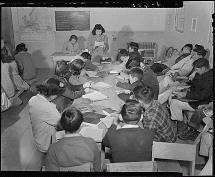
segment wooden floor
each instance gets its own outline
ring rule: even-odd
[[[37,171],[41,170],[41,164],[42,158],[40,152],[38,152],[35,146],[35,143],[33,139],[32,129],[30,123],[28,101],[32,96],[36,94],[36,92],[31,92],[27,91],[22,93],[23,94],[19,97],[23,100],[23,104],[17,107],[13,107],[2,113],[1,114],[1,171]],[[33,91],[35,91],[35,85],[45,80],[53,75],[53,70],[41,69],[37,71],[39,74],[37,83],[34,83],[32,87]],[[183,170],[183,175],[188,176],[188,165],[186,162],[180,161],[180,164]],[[203,163],[203,158],[199,157],[197,153],[196,163]],[[178,139],[177,142],[180,143],[193,143],[188,141],[183,141]],[[199,171],[195,170],[195,175],[199,175]]]

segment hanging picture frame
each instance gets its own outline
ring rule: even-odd
[[[181,8],[177,8],[176,10],[175,17],[175,23],[174,30],[178,32],[183,33],[184,29],[185,14],[185,6]]]
[[[191,31],[196,33],[197,25],[197,19],[198,18],[194,17],[192,19],[191,27]]]

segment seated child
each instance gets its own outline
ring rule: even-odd
[[[112,159],[114,163],[121,162],[130,162],[147,161],[151,161],[152,157],[153,132],[147,128],[142,129],[137,124],[142,118],[141,116],[143,112],[141,105],[138,101],[134,100],[127,100],[123,106],[119,117],[114,118],[113,123],[107,132],[105,136],[102,141],[103,145],[110,148],[112,155]]]
[[[145,85],[150,87],[153,90],[154,94],[154,99],[157,100],[158,98],[159,90],[159,86],[156,74],[146,65],[144,65],[141,61],[140,63],[140,58],[136,57],[135,57],[130,60],[130,58],[126,64],[126,69],[130,70],[133,67],[139,67],[141,68],[143,72],[143,76],[142,81]],[[117,86],[122,88],[127,89],[130,87],[130,83],[123,83],[119,81],[117,84]]]
[[[133,68],[128,72],[129,76],[129,83],[121,83],[124,84],[125,88],[127,85],[128,87],[124,89],[126,89],[130,90],[132,92],[135,87],[140,86],[144,86],[146,85],[142,82],[143,76],[143,72],[141,68],[133,67],[135,68]],[[128,99],[129,99],[129,97],[133,94],[131,93],[127,94],[125,93],[121,93],[117,95],[119,96],[118,97],[124,101]],[[129,84],[130,82],[130,86]]]
[[[88,52],[84,52],[79,56],[81,56],[84,62],[86,63],[84,69],[87,70],[98,71],[99,69],[96,65],[92,64],[91,60],[91,56]]]
[[[91,138],[84,137],[79,133],[81,125],[83,121],[83,116],[81,112],[76,108],[72,107],[70,107],[63,112],[60,122],[63,129],[66,133],[63,138],[60,139],[56,142],[50,145],[46,157],[46,164],[45,162],[46,171],[60,171],[60,167],[71,167],[81,165],[87,163],[92,162],[94,171],[101,171],[101,165],[100,152],[97,145],[95,141]]]
[[[88,80],[88,78],[86,74],[86,70],[84,69],[85,65],[85,62],[80,59],[76,59],[74,60],[70,63],[69,64],[69,68],[71,75],[69,79],[70,84],[74,86],[72,87],[73,91],[82,90],[83,88],[83,84],[85,84]]]
[[[61,112],[70,105],[72,104],[73,100],[80,97],[85,94],[84,88],[78,91],[73,91],[73,84],[72,86],[69,82],[69,79],[70,75],[71,75],[69,71],[69,67],[66,61],[64,60],[60,60],[62,61],[57,62],[55,69],[54,79],[55,78],[56,78],[60,80],[64,85],[65,87],[65,91],[61,94],[63,95],[59,96],[51,102],[55,103],[57,108],[59,112]]]
[[[21,43],[16,46],[16,52],[15,59],[17,63],[20,76],[27,82],[30,80],[35,79],[37,76],[37,72],[34,66],[32,61],[31,54],[27,52],[28,50],[25,45],[24,43]]]
[[[135,53],[140,59],[142,63],[143,61],[141,54],[138,52],[139,47],[138,43],[132,42],[129,44],[128,52],[129,50],[129,55],[130,57],[130,53]]]

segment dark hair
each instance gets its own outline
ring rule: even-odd
[[[70,64],[69,62],[69,66],[70,72],[73,74],[71,75],[76,75],[76,76],[80,75],[81,71],[85,66],[85,62],[83,60],[79,59],[77,59],[73,60]]]
[[[129,57],[129,58],[125,66],[127,70],[128,69],[131,69],[133,67],[140,67],[140,58],[136,56],[132,57]]]
[[[66,61],[65,60],[61,60],[56,63],[55,71],[55,75],[57,76],[64,77],[69,75],[69,67]]]
[[[125,104],[122,107],[121,114],[123,119],[125,123],[128,123],[132,121],[139,121],[141,117],[142,111],[143,110],[141,105],[138,101],[134,100],[126,100]]]
[[[105,33],[105,30],[101,24],[96,24],[93,30],[92,29],[92,34],[95,35],[96,35],[96,30],[102,30],[102,34]]]
[[[81,56],[85,59],[91,60],[91,56],[88,52],[84,52],[79,56]]]
[[[192,51],[193,47],[193,45],[191,44],[186,44],[186,45],[182,47],[181,52],[185,47],[189,47],[190,49],[190,53]]]
[[[135,87],[133,91],[135,98],[142,101],[147,104],[151,102],[153,99],[154,94],[152,90],[149,86],[138,86],[136,87]]]
[[[197,54],[197,55],[201,55],[203,58],[206,54],[208,52],[204,49],[196,48],[198,49],[192,50],[198,53]]]
[[[132,69],[127,73],[130,74],[133,76],[131,77],[137,77],[139,82],[140,81],[143,79],[143,70],[141,68],[135,67],[134,68],[130,68]]]
[[[129,47],[131,47],[131,49],[138,50],[139,48],[139,47],[138,43],[132,42],[129,44]]]
[[[196,43],[194,49],[204,49],[204,46],[197,44]]]
[[[17,45],[15,51],[16,55],[17,54],[22,51],[28,51],[28,49],[27,49],[25,44],[23,43],[21,43]]]
[[[61,118],[60,123],[63,129],[67,132],[71,133],[75,132],[80,128],[81,124],[83,121],[83,116],[79,109],[72,107],[68,107],[70,108],[65,109],[62,114]]]
[[[72,39],[75,39],[77,42],[78,38],[76,35],[71,35],[69,39],[70,42]]]
[[[55,78],[51,78],[49,79],[44,83],[37,85],[36,88],[39,93],[47,97],[50,97],[52,95],[61,95],[64,91],[64,85],[61,85],[64,83],[60,82],[60,80]]]
[[[208,70],[210,68],[209,61],[209,60],[204,58],[200,58],[196,60],[193,62],[193,67],[196,68],[206,67]]]
[[[125,49],[121,49],[119,52],[121,56],[128,56],[129,52]]]

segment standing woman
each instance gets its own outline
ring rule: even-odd
[[[107,51],[109,50],[108,39],[107,35],[102,34],[105,33],[105,29],[103,28],[101,24],[96,24],[93,30],[92,29],[92,34],[89,36],[87,44],[87,48],[90,50],[92,57],[92,62],[100,62],[100,58],[103,56],[105,56]],[[98,46],[97,47],[96,42],[104,42],[104,45],[100,46]]]
[[[70,39],[69,40],[65,42],[63,47],[62,52],[67,53],[71,53],[75,55],[79,53],[80,52],[79,47],[79,45],[77,41],[78,41],[78,37],[75,35],[71,35]]]
[[[15,51],[16,52],[15,59],[17,63],[20,76],[27,82],[31,80],[36,78],[37,77],[37,73],[32,61],[31,54],[27,52],[28,50],[25,45],[24,43],[21,43],[17,45]]]

